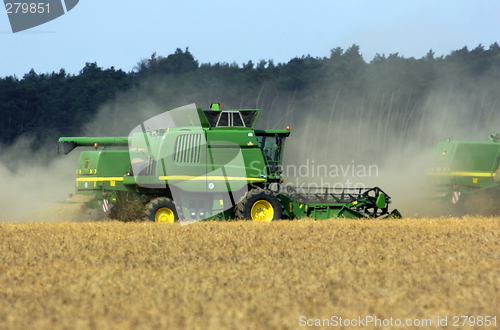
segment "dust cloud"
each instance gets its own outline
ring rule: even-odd
[[[12,146],[0,148],[0,175],[2,179],[2,189],[0,197],[0,222],[15,222],[62,221],[66,219],[60,215],[69,216],[74,219],[79,212],[62,209],[60,202],[68,198],[68,193],[74,193],[76,155],[69,155],[69,157],[57,157],[55,151],[55,143],[50,147],[44,147],[37,151],[30,150],[32,141],[28,138],[24,137],[19,139]]]

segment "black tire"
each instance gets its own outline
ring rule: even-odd
[[[262,189],[251,189],[246,195],[236,206],[236,218],[241,219],[246,219],[256,221],[272,221],[282,219],[283,210],[280,199],[271,191]]]
[[[149,221],[158,222],[169,222],[171,223],[179,221],[177,210],[175,204],[172,199],[164,197],[159,197],[152,200],[145,205],[144,212],[144,216],[145,220]]]

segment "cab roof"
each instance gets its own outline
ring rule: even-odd
[[[206,110],[198,109],[200,120],[203,127],[214,129],[222,128],[243,129],[253,129],[255,123],[260,113],[261,109],[251,109],[229,110]]]

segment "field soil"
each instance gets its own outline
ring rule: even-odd
[[[275,221],[271,223],[238,222],[201,222],[185,226],[139,222],[125,223],[116,221],[65,223],[0,223],[0,329],[302,329],[318,322],[326,328],[356,328],[335,326],[331,320],[364,320],[364,328],[399,328],[397,320],[407,324],[406,329],[440,328],[464,328],[493,329],[484,325],[484,317],[496,318],[496,325],[500,327],[500,218],[465,217],[382,220]],[[453,316],[483,317],[483,325],[468,323],[453,327]],[[370,316],[394,325],[366,323]],[[438,326],[438,320],[447,319],[447,326]]]

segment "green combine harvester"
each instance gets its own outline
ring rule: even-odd
[[[443,201],[461,214],[468,213],[499,214],[500,209],[497,201],[500,196],[500,133],[489,137],[491,141],[477,142],[463,142],[447,141],[438,143],[431,166],[428,170],[427,179],[431,191],[430,198]]]
[[[58,153],[67,154],[77,147],[91,147],[95,149],[81,151],[76,172],[76,194],[87,196],[87,205],[91,208],[101,207],[107,212],[114,203],[127,203],[132,200],[141,200],[144,219],[159,222],[244,219],[259,221],[271,221],[284,218],[295,219],[310,217],[318,220],[339,217],[355,219],[400,216],[397,210],[389,212],[390,197],[379,188],[345,189],[324,188],[302,189],[284,186],[282,161],[285,141],[290,134],[290,128],[283,129],[261,130],[253,129],[261,110],[220,110],[220,104],[212,104],[210,111],[191,106],[170,110],[145,122],[134,129],[128,137],[61,137],[58,143]]]

